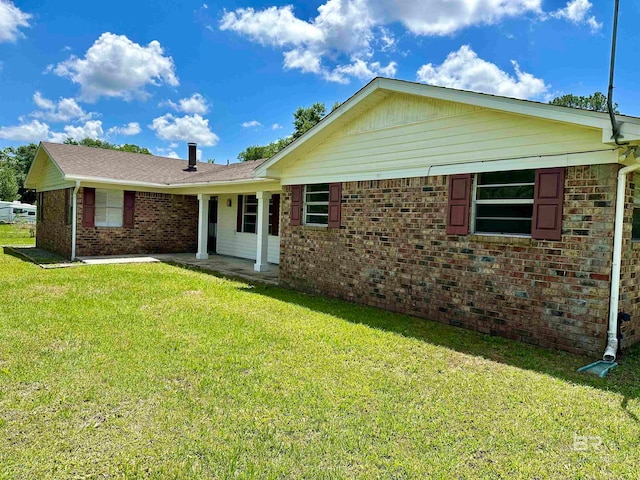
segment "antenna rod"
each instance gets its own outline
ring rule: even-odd
[[[613,24],[612,41],[610,65],[609,86],[608,85],[607,105],[612,127],[612,137],[617,145],[620,145],[619,140],[621,136],[620,131],[620,125],[616,120],[613,108],[613,91],[616,44],[618,15],[619,5],[619,0],[615,0],[614,5],[614,15]]]

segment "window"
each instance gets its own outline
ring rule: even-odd
[[[329,209],[329,184],[325,183],[323,184],[311,184],[305,186],[304,195],[304,225],[317,225],[324,226],[328,225]]]
[[[123,190],[95,189],[95,226],[108,227],[123,227],[123,212],[124,194]]]
[[[39,221],[43,221],[44,219],[44,192],[38,192],[37,195],[37,220]]]
[[[634,186],[634,203],[633,207],[632,228],[632,240],[636,241],[640,241],[640,175],[638,175],[638,182]]]
[[[519,171],[495,172],[477,174],[475,178],[473,204],[474,232],[481,233],[531,235],[534,203],[535,170],[523,170]]]
[[[242,232],[247,233],[257,233],[257,224],[258,202],[256,195],[243,195],[241,204],[242,206]],[[269,219],[268,234],[270,235],[279,236],[279,210],[280,194],[273,194],[269,201]],[[274,201],[276,202],[274,206]]]
[[[245,195],[243,205],[243,214],[242,231],[246,233],[256,233],[258,201],[256,195]]]

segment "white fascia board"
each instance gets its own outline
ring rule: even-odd
[[[620,125],[620,132],[621,136],[619,139],[619,143],[633,142],[637,143],[640,139],[640,125],[628,122],[622,122]],[[615,142],[613,138],[613,131],[610,124],[608,126],[602,129],[602,143],[606,144],[615,145]]]
[[[265,177],[278,178],[280,171],[270,169],[270,167],[292,152],[306,143],[317,134],[340,119],[346,113],[357,105],[361,101],[379,88],[378,85],[380,78],[376,78],[352,96],[335,110],[331,112],[318,123],[293,142],[287,146],[257,168],[254,173],[254,177]]]
[[[377,170],[373,172],[325,175],[321,177],[310,177],[300,176],[283,178],[281,182],[283,186],[304,184],[378,180],[446,175],[470,173],[479,173],[501,171],[510,171],[543,168],[566,167],[572,166],[610,164],[618,163],[618,154],[615,149],[598,152],[589,152],[577,154],[564,154],[556,156],[489,160],[473,162],[464,162],[448,164],[435,164],[403,169]]]
[[[112,179],[109,178],[73,175],[67,175],[63,178],[68,181],[78,181],[86,183],[112,185],[134,187],[141,187],[153,189],[176,189],[206,187],[225,186],[251,184],[258,184],[271,181],[271,180],[262,178],[258,179],[249,179],[229,181],[211,182],[184,183],[168,184],[136,181]]]

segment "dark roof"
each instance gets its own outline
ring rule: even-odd
[[[254,169],[265,160],[252,161],[223,165],[198,162],[196,171],[187,171],[188,164],[186,160],[97,148],[46,142],[40,143],[50,157],[67,176],[89,177],[104,179],[169,185],[233,181],[238,180],[248,180],[253,178]]]

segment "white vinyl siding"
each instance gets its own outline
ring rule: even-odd
[[[237,194],[230,195],[219,195],[218,200],[217,253],[223,255],[227,255],[254,260],[256,259],[257,239],[257,235],[253,233],[236,232],[237,214]],[[276,264],[279,264],[280,237],[268,235],[268,262]],[[230,199],[232,206],[227,208],[227,200]]]
[[[583,154],[578,159],[562,156],[568,152],[581,152],[606,149],[602,142],[602,133],[599,129],[570,125],[487,109],[472,109],[465,111],[451,101],[449,111],[443,106],[443,102],[416,98],[414,102],[406,102],[403,95],[392,95],[296,159],[287,160],[281,167],[282,184],[287,185],[422,176],[436,173],[434,167],[440,167],[436,174],[462,173],[459,164],[466,163],[482,164],[483,168],[474,171],[492,171],[521,168],[532,168],[559,164],[566,165],[572,161],[586,163],[612,163],[617,161],[613,152]],[[510,159],[517,167],[495,169],[493,161],[503,162]],[[412,110],[402,115],[398,111],[398,105]],[[559,154],[555,157],[537,158],[537,155]],[[529,164],[521,157],[531,157]],[[446,172],[444,166],[451,166]],[[418,120],[421,112],[423,120]]]
[[[95,226],[102,227],[122,227],[123,223],[123,214],[124,190],[100,189],[95,189]]]

